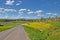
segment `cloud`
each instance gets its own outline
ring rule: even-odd
[[[22,1],[18,1],[18,3],[16,3],[17,6],[22,4]]]
[[[47,13],[45,14],[51,15],[53,13]]]
[[[19,18],[23,18],[25,17],[21,17]]]
[[[5,8],[0,8],[0,10],[3,10]]]
[[[18,13],[21,15],[23,15],[21,14],[27,11],[27,9],[21,9],[17,11],[19,12]]]
[[[20,9],[19,12],[25,12],[29,14],[31,14],[35,13],[39,14],[43,12],[42,10],[32,11],[29,9]]]
[[[24,15],[22,13],[26,12],[27,9],[22,9],[18,10],[18,12],[20,15]]]
[[[36,16],[40,16],[42,15],[38,15]]]
[[[23,12],[18,11],[19,14],[25,13]]]
[[[31,17],[26,17],[24,18],[29,19]]]
[[[27,12],[28,10],[28,12],[32,10],[28,9]]]
[[[6,0],[6,3],[4,4],[9,5],[13,5],[15,1],[13,0]]]
[[[4,8],[0,8],[0,12],[3,12]]]
[[[31,10],[29,9],[27,9],[23,8],[25,9],[21,9],[18,11],[23,12],[31,12]]]
[[[47,13],[45,14],[56,16],[58,14],[54,13]]]
[[[53,14],[55,16],[58,14]]]
[[[37,16],[40,17],[46,16],[42,14],[38,14]]]
[[[28,9],[20,9],[19,11],[21,12],[22,11],[26,11]]]
[[[40,14],[44,11],[40,10],[34,11],[28,10],[29,11],[26,13],[30,14],[34,14],[32,13],[36,14]]]
[[[44,11],[40,10],[38,10],[34,13],[42,13]]]
[[[5,12],[16,12],[16,10],[14,9],[4,9]]]
[[[33,14],[35,12],[32,11],[30,11],[26,13],[30,14]]]
[[[21,16],[24,14],[20,13],[18,14]]]
[[[17,6],[22,4],[22,1],[17,1],[17,4],[16,1],[12,0],[6,0],[6,3],[4,4],[9,5],[16,5]]]
[[[0,13],[4,13],[11,12],[17,12],[17,10],[13,9],[4,8],[0,8]]]
[[[15,4],[18,5],[20,5],[20,3]]]
[[[21,9],[20,8],[19,13],[23,13],[26,12],[28,14],[41,14],[43,11],[42,10],[32,11],[29,9]]]
[[[36,10],[35,12],[34,10],[26,9],[27,8],[19,9],[19,10],[15,10],[15,9],[9,9],[9,8],[0,8],[0,15],[3,15],[2,18],[31,18],[32,17],[32,18],[35,18],[36,17],[36,18],[45,17],[46,16],[47,17],[47,16],[51,16],[53,17],[57,15],[56,13],[51,13],[51,12],[44,14],[43,10]],[[3,11],[4,13],[2,13]],[[30,14],[32,14],[31,16]],[[4,15],[6,15],[5,17]],[[0,16],[1,19],[1,16]],[[10,14],[10,13],[12,13]],[[46,15],[46,14],[48,14]],[[11,15],[12,15],[12,16]],[[10,16],[11,16],[11,17]]]

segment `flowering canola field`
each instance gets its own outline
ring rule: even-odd
[[[41,31],[49,29],[51,26],[52,25],[48,23],[38,22],[29,22],[26,26],[30,27],[41,30]]]

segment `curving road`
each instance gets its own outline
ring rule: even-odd
[[[0,32],[0,40],[29,40],[28,36],[27,35],[22,26],[18,26],[16,27],[2,32]]]

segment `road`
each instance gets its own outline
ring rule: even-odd
[[[24,30],[22,26],[19,26],[15,27],[11,29],[1,32],[0,33],[0,40],[29,40],[28,36]]]

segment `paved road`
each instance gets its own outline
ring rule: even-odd
[[[16,27],[2,32],[0,32],[0,40],[29,40],[28,36],[27,35],[22,26],[18,26]]]

